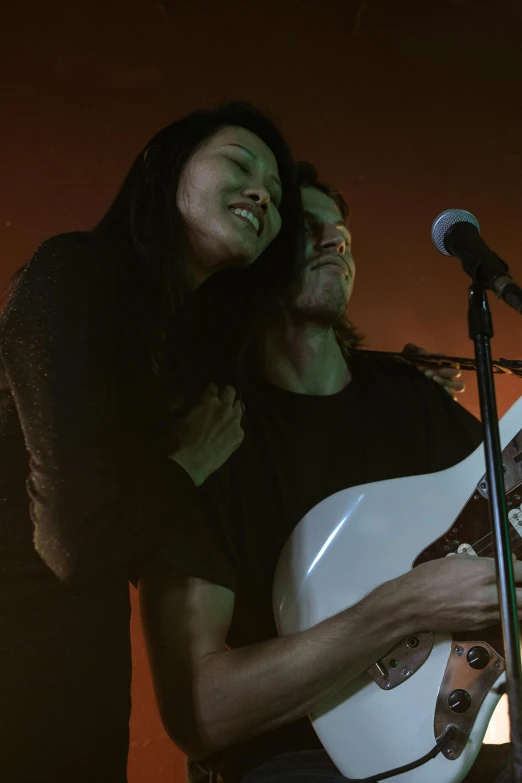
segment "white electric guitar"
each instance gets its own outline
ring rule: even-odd
[[[276,622],[280,635],[304,630],[356,603],[376,587],[406,572],[417,564],[455,552],[491,556],[492,550],[483,446],[453,468],[433,474],[379,482],[343,490],[321,502],[302,519],[282,551],[275,576],[273,598]],[[428,628],[401,641],[310,717],[320,740],[339,770],[348,778],[364,778],[406,765],[427,754],[452,726],[452,738],[436,757],[418,768],[391,778],[398,783],[460,783],[473,764],[500,696],[497,688],[505,681],[504,653],[500,627],[455,635],[433,633]],[[522,397],[500,421],[506,494],[514,549],[522,537]]]

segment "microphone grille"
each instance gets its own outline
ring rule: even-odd
[[[480,227],[477,219],[473,214],[464,210],[450,209],[440,213],[433,223],[431,232],[432,240],[436,248],[444,255],[451,256],[452,254],[447,251],[445,244],[446,235],[449,229],[455,224],[464,222],[472,224],[480,233]]]

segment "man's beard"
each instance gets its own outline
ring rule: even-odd
[[[332,302],[321,307],[319,303],[311,304],[293,302],[288,304],[287,308],[295,320],[308,324],[312,323],[321,329],[332,329],[346,359],[356,350],[362,347],[364,341],[364,337],[357,327],[350,322],[347,315],[347,302],[343,300],[343,306],[335,307]]]
[[[338,285],[329,286],[325,289],[311,290],[309,286],[302,288],[298,283],[286,298],[286,307],[293,317],[302,322],[312,323],[324,328],[333,328],[345,314],[349,298],[342,286]]]
[[[364,344],[364,335],[349,320],[347,316],[347,309],[350,296],[340,289],[336,289],[333,293],[334,295],[323,301],[315,301],[309,298],[303,299],[300,289],[302,282],[301,279],[284,298],[283,306],[295,319],[303,322],[314,323],[321,328],[332,329],[344,355],[348,359],[350,355]]]

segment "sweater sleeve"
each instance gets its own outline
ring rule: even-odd
[[[22,274],[0,320],[0,355],[15,403],[28,454],[27,488],[34,531],[34,544],[43,561],[64,581],[119,567],[132,568],[158,550],[168,554],[171,564],[194,576],[227,584],[227,564],[217,557],[211,534],[204,525],[192,480],[179,465],[167,457],[166,439],[148,437],[137,410],[135,420],[124,403],[125,389],[119,374],[122,331],[114,298],[114,287],[108,284],[109,270],[92,235],[73,234],[52,238],[39,249]]]

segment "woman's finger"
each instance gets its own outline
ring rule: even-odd
[[[245,409],[244,405],[240,399],[238,399],[234,402],[233,407],[233,409],[236,414],[241,417],[244,413]]]
[[[451,385],[453,384],[447,384],[447,383],[443,385],[444,389],[453,396],[463,393],[466,389],[465,384],[461,384],[457,386]]]
[[[222,389],[220,396],[221,400],[226,404],[233,406],[235,401],[236,393],[235,389],[231,385],[227,385]]]
[[[459,381],[452,381],[442,377],[436,373],[431,379],[440,385],[441,385],[447,388],[450,388],[457,392],[464,390],[465,386],[466,385]]]
[[[450,367],[445,368],[436,368],[436,374],[442,377],[451,379],[455,379],[460,377],[462,373],[458,368]]]

